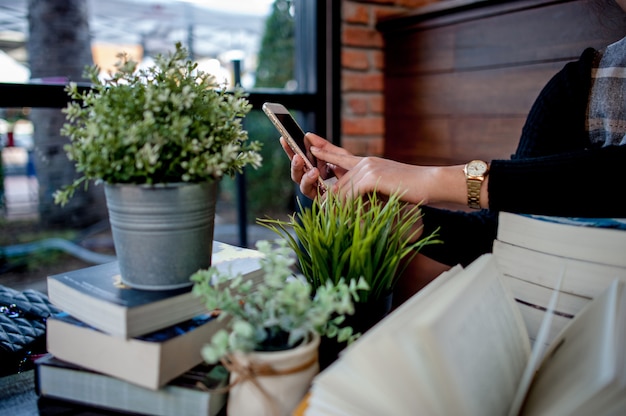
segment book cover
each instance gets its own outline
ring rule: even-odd
[[[595,219],[522,215],[500,211],[497,234],[497,240],[510,244],[549,254],[561,256],[579,260],[605,264],[613,266],[626,267],[626,227],[621,225],[626,223],[626,219],[611,218]]]
[[[201,349],[208,342],[216,331],[224,326],[225,320],[220,320],[213,314],[204,314],[178,324],[135,338],[124,338],[112,336],[87,325],[66,313],[51,316],[47,321],[47,350],[56,357],[61,360],[112,376],[149,389],[157,389],[202,362]]]
[[[78,408],[84,414],[108,414],[113,411],[165,416],[196,415],[215,416],[225,407],[226,394],[215,390],[226,385],[228,377],[226,370],[220,366],[210,366],[204,363],[194,367],[158,390],[147,389],[107,375],[89,370],[63,361],[50,354],[36,361],[35,386],[40,399],[38,405],[41,414],[69,414],[60,412],[69,412],[74,415]]]
[[[49,300],[56,306],[90,325],[113,335],[124,337],[134,337],[175,324],[205,312],[203,301],[191,292],[191,287],[171,290],[152,291],[135,289],[122,283],[117,261],[56,275],[49,276],[47,280]],[[260,274],[260,253],[256,250],[238,247],[215,241],[213,245],[212,265],[236,275],[241,274],[248,278],[253,279]]]

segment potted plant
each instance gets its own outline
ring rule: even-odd
[[[358,332],[365,332],[391,310],[393,290],[399,277],[410,261],[424,245],[438,243],[435,233],[416,239],[418,231],[413,225],[420,223],[421,215],[420,205],[411,205],[402,201],[400,194],[396,193],[384,198],[376,192],[360,197],[345,199],[329,190],[324,196],[313,200],[310,207],[304,207],[299,203],[299,211],[291,215],[288,220],[262,219],[257,221],[286,239],[296,254],[301,272],[311,284],[315,288],[344,279],[364,279],[370,290],[360,293],[355,314],[349,318],[350,325]],[[334,360],[345,345],[331,345],[322,345],[322,368]]]
[[[64,147],[69,159],[74,162],[79,176],[73,183],[55,193],[56,203],[66,204],[76,188],[92,180],[104,183],[108,210],[123,282],[138,288],[153,289],[173,288],[191,285],[189,276],[198,269],[210,265],[217,183],[225,175],[232,175],[247,166],[260,167],[259,142],[249,141],[241,119],[252,109],[244,93],[238,89],[230,93],[218,84],[213,76],[200,70],[188,57],[187,50],[177,43],[173,54],[156,56],[154,67],[138,70],[138,64],[125,54],[120,54],[116,72],[102,80],[98,66],[87,67],[86,75],[92,82],[92,88],[82,93],[74,82],[65,88],[72,100],[64,110],[67,120],[61,131],[71,142]]]
[[[228,406],[228,415],[290,415],[305,394],[312,379],[319,372],[318,347],[322,335],[349,342],[356,338],[351,327],[341,327],[345,315],[354,313],[354,301],[359,300],[359,293],[366,293],[367,286],[363,279],[355,279],[347,283],[342,279],[319,286],[315,292],[304,277],[293,272],[294,260],[292,251],[284,240],[280,239],[273,245],[267,241],[257,241],[257,248],[264,256],[261,260],[263,275],[261,281],[256,283],[224,273],[213,267],[199,271],[192,276],[194,293],[203,298],[208,310],[220,310],[220,319],[228,319],[227,328],[217,331],[202,351],[205,361],[211,363],[222,362],[231,373]]]

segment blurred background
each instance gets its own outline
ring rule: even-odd
[[[81,82],[84,66],[96,63],[104,76],[113,69],[117,53],[126,52],[144,67],[152,65],[154,56],[172,51],[176,42],[182,42],[201,69],[214,75],[231,89],[237,83],[247,90],[294,92],[302,88],[296,80],[294,63],[297,11],[292,1],[284,0],[191,1],[173,0],[89,0],[75,1],[0,0],[0,84],[28,84],[63,85],[70,81]],[[51,194],[59,187],[69,182],[74,171],[61,149],[66,138],[59,137],[59,129],[65,118],[59,109],[26,107],[0,107],[0,147],[2,154],[0,169],[0,283],[22,289],[34,285],[45,292],[45,276],[93,264],[70,247],[74,245],[89,252],[114,255],[101,187],[93,186],[63,209],[52,202]],[[263,142],[263,167],[257,170],[249,169],[242,175],[221,181],[216,222],[216,240],[238,245],[253,246],[257,239],[276,238],[274,234],[255,224],[255,219],[263,217],[284,218],[294,210],[295,189],[289,177],[289,162],[279,145],[277,132],[260,110],[253,110],[244,120],[251,139]],[[69,245],[60,244],[56,239],[67,241]]]

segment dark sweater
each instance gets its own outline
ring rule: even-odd
[[[424,218],[424,235],[428,235],[439,227],[439,238],[445,243],[423,247],[421,252],[429,257],[448,265],[462,264],[467,265],[480,255],[491,251],[497,228],[497,211],[503,211],[561,216],[594,217],[626,217],[626,198],[620,197],[626,165],[626,146],[593,147],[585,130],[586,110],[591,82],[591,67],[596,52],[592,49],[586,49],[577,61],[569,63],[548,82],[533,105],[524,126],[517,150],[510,160],[491,160],[488,186],[489,198],[489,210],[474,212],[440,210],[427,206],[423,207]]]

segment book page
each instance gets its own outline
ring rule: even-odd
[[[537,334],[537,338],[527,365],[513,402],[509,410],[509,415],[514,416],[518,414],[522,406],[523,401],[527,393],[531,383],[543,357],[547,344],[547,340],[550,336],[550,331],[555,313],[565,273],[565,267],[563,267],[560,275],[553,289],[551,298],[546,309],[543,320]]]
[[[492,256],[486,254],[470,265],[462,275],[464,282],[456,287],[454,292],[446,291],[433,308],[429,308],[416,323],[415,330],[407,331],[413,338],[402,337],[402,342],[423,343],[426,354],[421,358],[432,367],[431,374],[435,375],[432,381],[442,396],[443,414],[483,415],[488,414],[505,414],[515,394],[530,353],[528,337],[521,317],[510,292],[503,282]]]
[[[349,348],[339,360],[314,379],[308,414],[383,414],[404,415],[425,414],[441,415],[456,414],[504,414],[509,407],[530,352],[528,337],[519,312],[490,255],[485,255],[463,270],[457,270],[444,276],[442,280],[418,293]],[[340,407],[333,412],[333,406]]]
[[[606,292],[589,303],[571,322],[556,339],[541,366],[531,387],[522,412],[526,414],[572,414],[595,397],[598,393],[617,380],[618,373],[616,329],[618,297],[623,284],[615,281]]]
[[[307,415],[375,414],[412,415],[419,409],[425,414],[435,414],[429,404],[436,395],[432,393],[432,385],[419,360],[415,363],[407,360],[409,353],[403,350],[404,346],[397,342],[396,337],[404,331],[407,325],[419,315],[421,308],[436,298],[432,295],[445,287],[462,269],[459,265],[438,277],[385,318],[344,351],[339,359],[319,375],[313,382]]]

